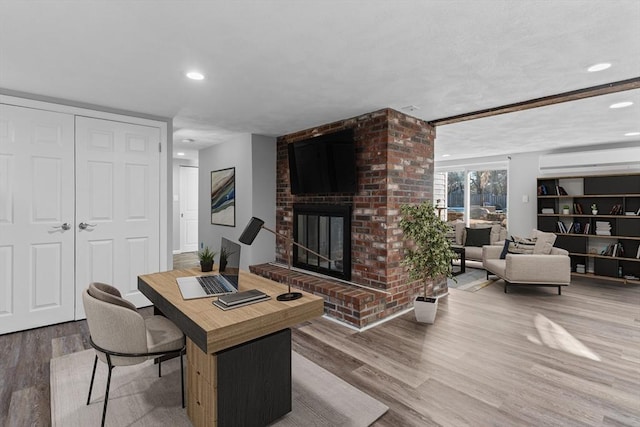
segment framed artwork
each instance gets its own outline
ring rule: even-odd
[[[235,167],[210,172],[211,174],[211,224],[230,226],[235,227]]]

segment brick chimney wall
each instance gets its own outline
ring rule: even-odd
[[[276,205],[277,231],[292,237],[293,203],[324,204],[352,204],[352,282],[390,292],[385,311],[396,311],[407,306],[416,294],[421,292],[421,284],[409,282],[406,274],[400,264],[404,247],[399,223],[400,205],[407,203],[417,203],[432,199],[433,185],[433,161],[435,128],[426,122],[391,109],[385,109],[324,125],[279,137],[277,143],[277,200]],[[358,190],[356,194],[342,194],[293,196],[290,191],[287,144],[316,136],[346,129],[354,129],[358,178]],[[286,246],[278,240],[276,256],[279,262],[287,263]],[[436,289],[436,295],[441,293],[442,289]]]

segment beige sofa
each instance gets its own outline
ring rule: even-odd
[[[482,246],[465,246],[466,234],[466,228],[464,222],[457,221],[449,224],[455,232],[454,241],[455,245],[460,246],[464,246],[465,250],[465,260],[482,261]],[[498,224],[493,225],[489,224],[471,224],[471,228],[491,228],[490,237],[490,244],[498,246],[502,248],[507,235],[506,228]]]
[[[561,295],[561,287],[569,285],[571,276],[570,259],[566,250],[552,247],[549,254],[506,254],[505,259],[499,259],[504,247],[496,246],[483,246],[483,266],[487,272],[487,279],[492,274],[504,280],[504,292],[507,293],[507,286],[514,285],[558,286],[558,295]]]

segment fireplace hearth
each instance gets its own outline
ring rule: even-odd
[[[331,263],[309,252],[294,245],[293,253],[293,265],[298,268],[323,274],[345,280],[351,280],[351,207],[347,205],[320,205],[294,204],[293,208],[294,214],[293,235],[296,242],[332,260]]]

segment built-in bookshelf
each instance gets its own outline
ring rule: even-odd
[[[561,177],[542,177],[537,179],[538,194],[537,199],[537,207],[538,211],[537,228],[542,231],[553,232],[558,235],[555,246],[568,250],[571,258],[572,274],[577,276],[596,277],[626,283],[640,284],[640,174]],[[594,204],[598,212],[591,211]]]

